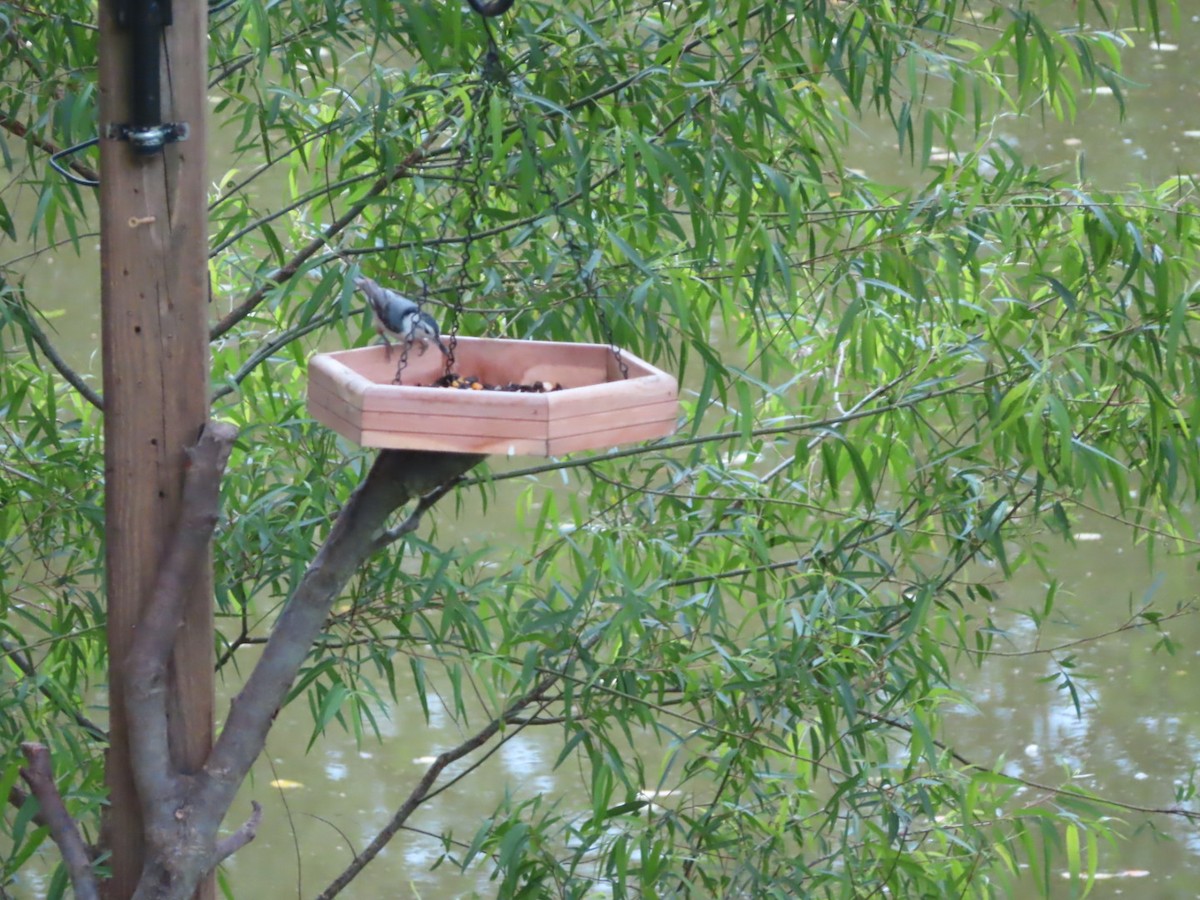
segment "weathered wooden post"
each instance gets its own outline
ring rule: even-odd
[[[185,444],[193,443],[208,414],[207,259],[205,134],[207,50],[206,6],[199,0],[101,0],[99,10],[102,320],[106,461],[106,511],[110,732],[107,780],[111,803],[106,815],[104,840],[111,853],[112,877],[104,891],[110,900],[127,900],[136,886],[142,865],[142,822],[128,760],[128,735],[123,698],[122,665],[142,606],[151,589],[167,537],[178,516]],[[196,584],[174,651],[171,733],[172,757],[185,772],[199,766],[211,743],[213,708],[213,630],[211,566]],[[187,140],[176,141],[178,134],[153,130],[157,122],[186,124]],[[211,878],[199,895],[213,896]]]

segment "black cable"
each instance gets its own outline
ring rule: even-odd
[[[60,158],[72,155],[91,146],[97,145],[100,137],[94,137],[80,143],[53,153],[49,158],[50,165],[60,174],[75,184],[88,187],[99,187],[99,180],[83,177],[72,172],[59,163]]]

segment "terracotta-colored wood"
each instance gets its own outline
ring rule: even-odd
[[[556,438],[547,442],[546,453],[540,455],[555,456],[590,449],[616,446],[623,443],[639,442],[652,439],[675,432],[675,418],[668,421],[648,422],[638,425],[629,425],[607,430],[601,435],[594,433],[586,433]]]
[[[548,424],[547,435],[550,440],[588,434],[593,434],[614,428],[614,411],[607,410],[583,415],[564,417],[552,417]],[[636,408],[636,421],[628,421],[630,425],[639,424],[662,423],[662,427],[669,427],[667,434],[673,433],[678,412],[678,400],[673,399],[663,402],[643,404]],[[615,421],[622,422],[627,418],[619,415]]]
[[[451,439],[441,436],[413,433],[363,431],[360,443],[364,446],[395,449],[412,449],[442,452],[516,456],[528,455],[547,456],[547,442],[542,439],[498,439],[479,436],[458,436]]]
[[[676,379],[626,352],[620,352],[630,376],[624,379],[610,346],[476,338],[458,338],[455,372],[493,384],[548,382],[563,384],[563,390],[539,394],[434,388],[427,386],[445,372],[441,353],[411,354],[401,374],[404,384],[393,384],[400,357],[380,346],[313,356],[309,368],[309,409],[314,418],[362,446],[511,455],[550,455],[664,436],[675,432],[678,408]]]
[[[107,900],[126,900],[133,892],[142,871],[142,823],[129,764],[122,664],[180,507],[185,445],[193,443],[208,414],[208,305],[205,140],[207,40],[207,8],[200,0],[173,0],[174,24],[165,30],[162,82],[164,120],[189,123],[191,138],[151,157],[137,157],[126,143],[102,137],[100,144],[101,287],[106,459],[106,573],[108,618],[110,741],[106,770],[110,804],[105,811],[103,841],[112,854],[106,861],[113,875],[102,887]],[[185,771],[197,771],[211,746],[213,711],[213,625],[211,573],[206,570],[194,583],[172,659],[170,740],[175,763]],[[98,3],[100,125],[129,122],[129,36],[115,27],[112,2]],[[216,886],[208,878],[196,896],[213,898]]]

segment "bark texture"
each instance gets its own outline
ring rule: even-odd
[[[45,745],[28,741],[20,746],[29,766],[21,768],[20,774],[40,804],[40,820],[48,826],[52,838],[60,849],[72,886],[76,900],[98,900],[98,889],[90,855],[75,822],[67,811],[54,779],[49,752]]]

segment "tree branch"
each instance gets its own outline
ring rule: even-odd
[[[447,117],[389,173],[378,178],[356,203],[324,229],[321,234],[295,253],[289,261],[268,276],[268,283],[281,284],[295,274],[303,264],[358,218],[377,196],[409,172],[414,165],[421,160],[451,125],[453,118]],[[266,297],[268,285],[263,283],[210,329],[210,340],[215,340],[225,334],[255,309]]]
[[[21,749],[30,766],[20,768],[20,774],[39,802],[42,815],[63,858],[77,900],[98,900],[99,894],[90,856],[75,822],[67,810],[55,783],[48,750],[45,745],[34,742],[21,743]]]
[[[203,430],[196,445],[187,450],[180,519],[157,576],[153,593],[146,605],[126,661],[126,698],[132,768],[147,827],[153,820],[161,818],[163,801],[179,792],[179,776],[171,767],[168,735],[167,670],[190,585],[205,558],[216,522],[220,482],[238,430],[228,423],[210,422]]]
[[[49,680],[40,681],[36,668],[25,649],[13,644],[5,638],[0,638],[0,649],[33,683],[38,684],[38,691],[49,700],[60,711],[71,716],[74,720],[90,737],[99,742],[108,743],[108,733],[77,709],[72,709],[67,701],[58,694],[57,690]]]
[[[404,536],[416,530],[419,525],[424,513],[439,500],[462,482],[463,476],[458,476],[422,496],[415,507],[402,523],[380,534],[372,544],[372,552],[380,550]]]
[[[1014,650],[1010,651],[972,648],[968,649],[939,640],[933,642],[940,646],[981,659],[988,657],[1020,657],[1044,655],[1054,655],[1079,646],[1100,641],[1127,631],[1150,628],[1161,629],[1161,624],[1183,616],[1195,615],[1198,607],[1189,600],[1171,613],[1146,615],[1152,608],[1151,604],[1145,604],[1123,623],[1105,631],[1062,642],[1050,647],[1034,647],[1027,650]]]
[[[29,801],[31,795],[27,792],[14,784],[9,790],[7,799],[10,806],[19,810]],[[44,827],[49,829],[49,824],[44,816],[43,812],[39,811],[32,816],[32,820],[40,827]]]
[[[968,770],[985,775],[999,775],[1012,781],[1055,797],[1067,797],[1129,812],[1177,817],[1192,822],[1200,822],[1200,812],[1187,809],[1181,805],[1169,807],[1153,807],[1120,801],[1097,794],[1066,787],[1058,787],[1023,777],[1000,772],[996,764],[986,766],[972,761],[949,744],[934,738],[932,744],[949,755]],[[863,710],[865,716],[911,734],[915,731],[912,726],[900,720]]]
[[[262,345],[251,354],[235,373],[228,377],[222,386],[214,390],[209,401],[214,404],[220,399],[234,392],[253,371],[274,353],[291,342],[342,318],[339,313],[314,319],[304,324],[287,330]]]
[[[8,116],[0,114],[0,127],[16,136],[27,140],[50,156],[60,152],[62,148],[49,141],[29,132],[28,128],[22,123]],[[92,181],[99,181],[99,175],[97,171],[88,165],[73,159],[66,163],[69,168],[82,178]]]
[[[560,673],[554,672],[545,676],[526,693],[511,703],[505,712],[497,716],[477,732],[455,747],[440,754],[426,771],[403,804],[388,823],[339,876],[318,896],[317,900],[330,900],[341,892],[371,860],[379,854],[412,814],[427,798],[440,775],[447,767],[486,744],[512,717],[531,704],[539,702],[547,691],[561,678]]]
[[[230,234],[209,250],[209,259],[214,258],[246,236],[268,224],[281,218],[311,202],[315,199],[360,182],[379,177],[377,172],[356,175],[314,189],[296,198],[289,203],[274,209],[269,213],[254,220]],[[344,123],[338,123],[339,127],[345,127]],[[322,133],[332,129],[322,129]]]
[[[364,481],[356,490],[336,520],[334,527],[285,606],[259,659],[233,704],[224,726],[203,769],[203,779],[214,787],[213,794],[205,794],[205,802],[228,810],[239,786],[262,749],[272,722],[327,619],[333,603],[351,577],[376,548],[376,538],[391,514],[400,506],[414,497],[429,495],[479,463],[484,457],[476,455],[387,450],[381,452]]]
[[[104,406],[102,397],[91,388],[78,373],[73,370],[58,353],[25,304],[21,302],[9,300],[7,304],[17,313],[22,328],[26,334],[38,347],[47,360],[87,401],[97,409],[103,411]]]
[[[468,487],[480,484],[526,478],[532,475],[590,466],[596,463],[635,457],[653,452],[662,452],[717,442],[743,440],[748,434],[741,431],[727,431],[669,439],[661,439],[620,450],[605,452],[589,456],[576,455],[569,458],[464,480],[461,486]],[[990,374],[947,388],[905,396],[900,400],[838,416],[815,420],[805,420],[797,415],[791,424],[753,429],[748,433],[749,437],[768,437],[829,429],[858,420],[916,407],[923,402],[967,391],[999,380],[999,374]]]
[[[266,734],[322,628],[339,593],[374,548],[374,539],[396,508],[413,497],[426,497],[422,510],[446,492],[445,485],[482,460],[483,456],[392,451],[384,451],[338,517],[330,534],[284,608],[258,662],[232,707],[224,728],[199,774],[178,773],[170,766],[166,698],[167,667],[182,611],[185,587],[204,556],[216,520],[219,484],[236,432],[232,426],[210,422],[195,447],[189,448],[180,522],[160,568],[154,592],[144,612],[126,664],[126,699],[130,725],[130,754],[146,827],[147,859],[133,900],[180,900],[189,897],[202,876],[255,836],[262,814],[256,803],[248,821],[232,834],[218,841],[216,835],[242,781],[264,746]]]

